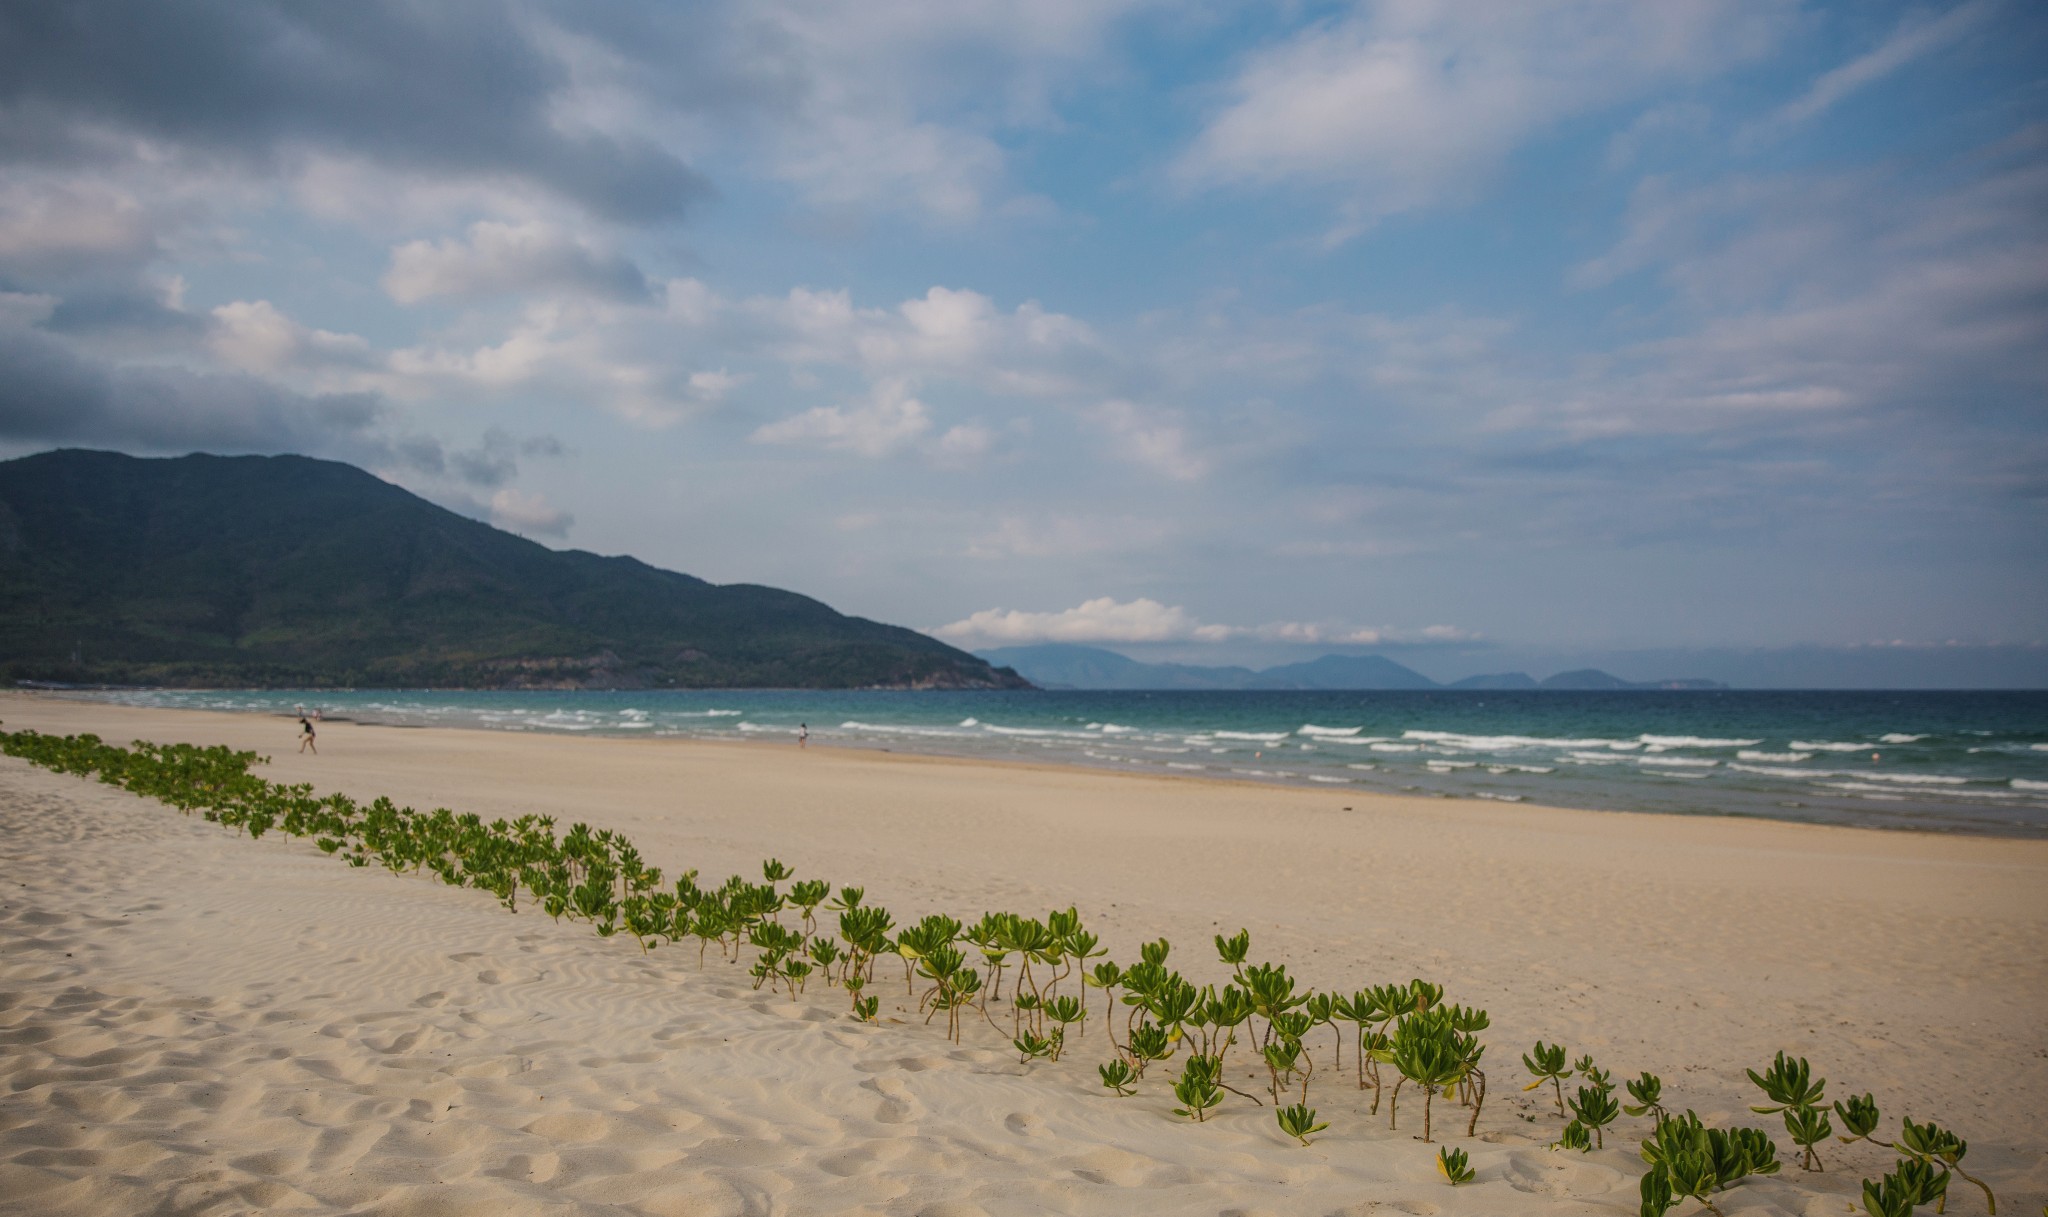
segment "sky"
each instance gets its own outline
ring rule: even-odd
[[[554,546],[627,554],[716,581],[775,584],[972,648],[1068,640],[1192,662],[1282,662],[1331,651],[1384,651],[1437,676],[1606,657],[1909,653],[1930,672],[2048,671],[2048,7],[2024,0],[1923,4],[1797,0],[1370,0],[1330,4],[1124,0],[429,4],[0,2],[0,457],[74,445],[143,454],[296,452],[353,462],[444,505]]]

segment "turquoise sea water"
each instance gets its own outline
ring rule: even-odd
[[[463,726],[497,730],[784,741],[806,724],[814,744],[1101,766],[1159,774],[1276,782],[1346,792],[1380,791],[1684,814],[1734,815],[2006,835],[2048,835],[2048,692],[972,692],[946,693],[787,691],[443,692],[128,691],[92,695],[124,703],[278,714],[318,706],[326,717],[407,726]]]

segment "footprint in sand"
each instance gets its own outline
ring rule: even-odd
[[[488,969],[478,973],[476,978],[479,983],[490,985],[499,985],[502,979],[499,971]]]
[[[436,991],[424,995],[415,1000],[412,1005],[417,1008],[433,1008],[445,1004],[448,999],[448,994],[444,991]]]
[[[896,1124],[905,1123],[924,1114],[924,1109],[901,1081],[891,1076],[880,1076],[863,1083],[863,1087],[873,1090],[882,1096],[883,1100],[877,1107],[874,1118],[881,1123]]]

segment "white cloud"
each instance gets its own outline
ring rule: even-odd
[[[1178,161],[1175,174],[1185,184],[1319,182],[1334,185],[1344,197],[1342,218],[1331,239],[1349,238],[1381,217],[1466,192],[1492,172],[1513,148],[1561,121],[1688,80],[1703,78],[1768,48],[1791,5],[1787,0],[1495,0],[1362,0],[1347,16],[1318,23],[1251,56],[1231,87],[1231,98]]]
[[[1935,18],[1921,12],[1910,13],[1887,40],[1875,49],[1820,76],[1803,96],[1786,106],[1751,135],[1759,135],[1803,123],[1825,112],[1848,96],[1879,81],[1916,60],[1956,42],[1988,19],[1999,6],[1999,0],[1968,0]]]
[[[570,292],[621,300],[638,300],[647,296],[647,286],[638,268],[623,257],[597,249],[591,242],[556,226],[540,222],[512,223],[481,221],[470,226],[466,239],[416,240],[394,248],[382,285],[395,301],[410,304],[434,297]]]
[[[1238,626],[1203,623],[1181,606],[1169,606],[1145,597],[1126,602],[1101,596],[1064,611],[1043,612],[997,609],[984,610],[929,632],[964,646],[1048,642],[1146,643],[1179,642],[1219,643],[1241,639],[1319,645],[1375,645],[1407,641],[1443,642],[1468,640],[1478,636],[1452,626],[1431,626],[1417,632],[1328,623],[1276,622],[1255,626]]]
[[[1085,411],[1083,416],[1091,424],[1108,435],[1112,441],[1111,456],[1151,470],[1173,480],[1192,481],[1204,478],[1213,464],[1207,457],[1193,452],[1184,427],[1164,412],[1148,409],[1124,400],[1111,400]]]
[[[1169,607],[1147,597],[1121,603],[1110,597],[1100,597],[1064,611],[1045,612],[993,609],[980,611],[963,620],[934,629],[931,633],[950,640],[983,643],[1006,643],[1052,641],[1083,642],[1155,642],[1188,640],[1223,641],[1232,635],[1229,627],[1202,625],[1181,607]]]
[[[910,395],[907,385],[899,380],[879,385],[870,400],[852,406],[823,406],[757,429],[751,438],[758,443],[813,446],[851,451],[870,458],[890,456],[921,438],[933,426],[925,405]]]
[[[376,366],[380,361],[362,337],[307,327],[284,314],[267,300],[233,302],[214,308],[207,342],[216,356],[238,370],[271,374],[293,372],[318,373],[336,370],[363,371]]]
[[[540,494],[523,492],[508,487],[498,490],[490,500],[490,520],[495,526],[519,533],[563,537],[574,522],[574,515],[554,507]]]

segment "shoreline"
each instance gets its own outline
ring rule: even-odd
[[[669,874],[695,866],[708,884],[778,857],[801,877],[862,885],[904,925],[924,914],[1077,907],[1118,962],[1161,935],[1195,984],[1223,980],[1209,938],[1250,929],[1255,957],[1283,964],[1307,986],[1338,992],[1418,975],[1446,985],[1445,999],[1490,1010],[1494,1094],[1469,1149],[1482,1173],[1472,1187],[1445,1188],[1409,1127],[1390,1133],[1344,1076],[1317,1081],[1314,1103],[1332,1127],[1308,1151],[1276,1137],[1271,1113],[1234,1099],[1208,1127],[1176,1122],[1159,1079],[1121,1100],[1095,1085],[1102,1041],[1056,1065],[1024,1065],[984,1027],[955,1049],[880,971],[884,1025],[852,1024],[837,990],[772,997],[689,947],[639,948],[420,877],[346,867],[300,840],[250,840],[106,785],[0,758],[0,851],[22,887],[0,899],[0,965],[24,1003],[0,1013],[0,1030],[21,1029],[13,1092],[0,1094],[0,1180],[47,1213],[147,1207],[84,1189],[68,1204],[38,1137],[69,1136],[76,1152],[141,1154],[146,1140],[160,1165],[126,1175],[162,1195],[202,1166],[177,1156],[211,1136],[248,1144],[235,1169],[343,1212],[432,1206],[434,1194],[361,1189],[457,1186],[465,1211],[552,1212],[568,1197],[628,1196],[628,1211],[750,1213],[770,1194],[792,1213],[829,1212],[850,1185],[860,1212],[1020,1212],[1016,1196],[1072,1214],[1179,1213],[1197,1207],[1321,1215],[1371,1201],[1464,1214],[1634,1213],[1636,1127],[1594,1155],[1557,1154],[1549,1099],[1522,1094],[1518,1055],[1536,1038],[1593,1054],[1619,1077],[1660,1073],[1668,1099],[1714,1123],[1774,1127],[1743,1074],[1782,1049],[1812,1058],[1833,1096],[1875,1091],[1888,1117],[1936,1118],[1972,1141],[1971,1164],[2017,1213],[2048,1200],[2048,1050],[2038,1017],[2048,996],[2048,843],[1795,823],[1395,797],[865,750],[330,724],[320,756],[294,753],[289,719],[0,695],[4,728],[226,745],[271,756],[265,778],[491,817],[542,813],[620,831]],[[1786,1171],[1728,1196],[1746,1211],[1788,1215],[1847,1200],[1890,1159],[1858,1145],[1828,1151],[1828,1175]],[[305,1114],[363,1110],[393,1139],[337,1165],[314,1152]],[[89,1139],[61,1131],[79,1101],[111,1113]],[[448,1174],[419,1180],[410,1148],[456,1154]],[[169,1056],[186,1062],[178,1098],[147,1081]]]
[[[1425,747],[1421,758],[1381,756],[1382,744],[1368,738],[1374,749],[1349,755],[1321,735],[1346,734],[1310,726],[1300,730],[1306,740],[1264,745],[1274,755],[1262,762],[1245,743],[1226,756],[1196,727],[1155,724],[1140,728],[1114,726],[1099,737],[1075,729],[1082,719],[990,725],[971,716],[959,723],[894,722],[885,707],[813,706],[811,747],[904,756],[944,757],[975,765],[1021,765],[1336,794],[1352,799],[1413,798],[1684,818],[1817,824],[1949,837],[1980,837],[2005,840],[2048,840],[2048,797],[2031,758],[2019,771],[2028,781],[1984,776],[1920,776],[1943,761],[1921,759],[1918,772],[1892,774],[1825,767],[1835,752],[1823,754],[1822,768],[1802,773],[1757,763],[1782,758],[1770,753],[1713,759],[1667,758],[1626,753],[1572,754],[1559,760],[1513,752],[1497,758],[1462,751],[1468,744]],[[511,705],[342,705],[328,722],[413,729],[478,730],[527,738],[592,738],[725,744],[795,741],[795,712],[782,705],[675,713],[658,710],[650,731],[646,710],[624,709],[625,722],[603,721],[621,716],[617,707],[581,707],[572,702],[537,719],[539,711]],[[176,711],[288,716],[276,703],[215,706],[140,705],[89,691],[12,691],[15,696]],[[1699,776],[1719,763],[1728,785],[1674,781]],[[732,715],[739,732],[686,725]],[[1118,707],[1067,707],[1064,714],[1118,715]],[[1660,753],[1669,736],[1644,734],[1649,753]],[[375,690],[366,696],[404,699],[405,690]],[[1377,724],[1380,732],[1401,733],[1402,719]],[[1385,745],[1386,752],[1414,753],[1418,748],[1407,743]],[[1873,749],[1920,737],[1886,735]],[[1604,741],[1538,740],[1524,744],[1596,744]],[[867,720],[871,712],[884,715],[875,721],[849,721],[833,727],[839,715]],[[1424,740],[1444,737],[1443,731],[1407,731]],[[1193,756],[1163,759],[1151,754],[1193,751]],[[1352,707],[1349,713],[1386,714],[1387,710]],[[1701,744],[1751,743],[1746,740],[1697,740]],[[1295,732],[1277,731],[1256,738],[1274,740]],[[1770,728],[1752,724],[1751,734],[1765,734]],[[1641,743],[1614,743],[1615,748],[1641,748]],[[1806,745],[1839,751],[1844,744]],[[1356,758],[1373,764],[1339,764]],[[1796,783],[1818,783],[1811,792]],[[1972,747],[1972,753],[2000,750]]]
[[[822,742],[815,736],[801,751],[780,738],[711,738],[682,735],[651,736],[617,732],[524,731],[451,724],[394,722],[338,715],[319,719],[319,726],[477,736],[489,740],[499,739],[602,743],[649,748],[675,747],[715,754],[727,749],[744,756],[767,756],[799,751],[850,758],[888,758],[896,764],[955,766],[963,769],[1087,775],[1109,780],[1278,793],[1297,798],[1351,803],[1353,807],[1374,804],[1442,805],[1469,810],[1531,813],[1538,816],[1589,817],[1708,823],[1733,823],[1822,832],[1917,837],[1943,841],[2032,842],[2048,860],[2048,837],[1915,825],[1850,824],[1783,818],[1737,811],[1671,812],[1505,800],[1437,793],[1417,794],[1364,789],[1341,792],[1294,781],[1220,775],[1148,771],[1069,757],[990,757],[861,743]],[[249,719],[297,721],[294,713],[133,706],[45,690],[0,690],[0,724],[8,724],[9,698],[17,697],[96,706],[147,716],[161,715],[219,719],[225,724]],[[183,742],[212,743],[196,736]]]

